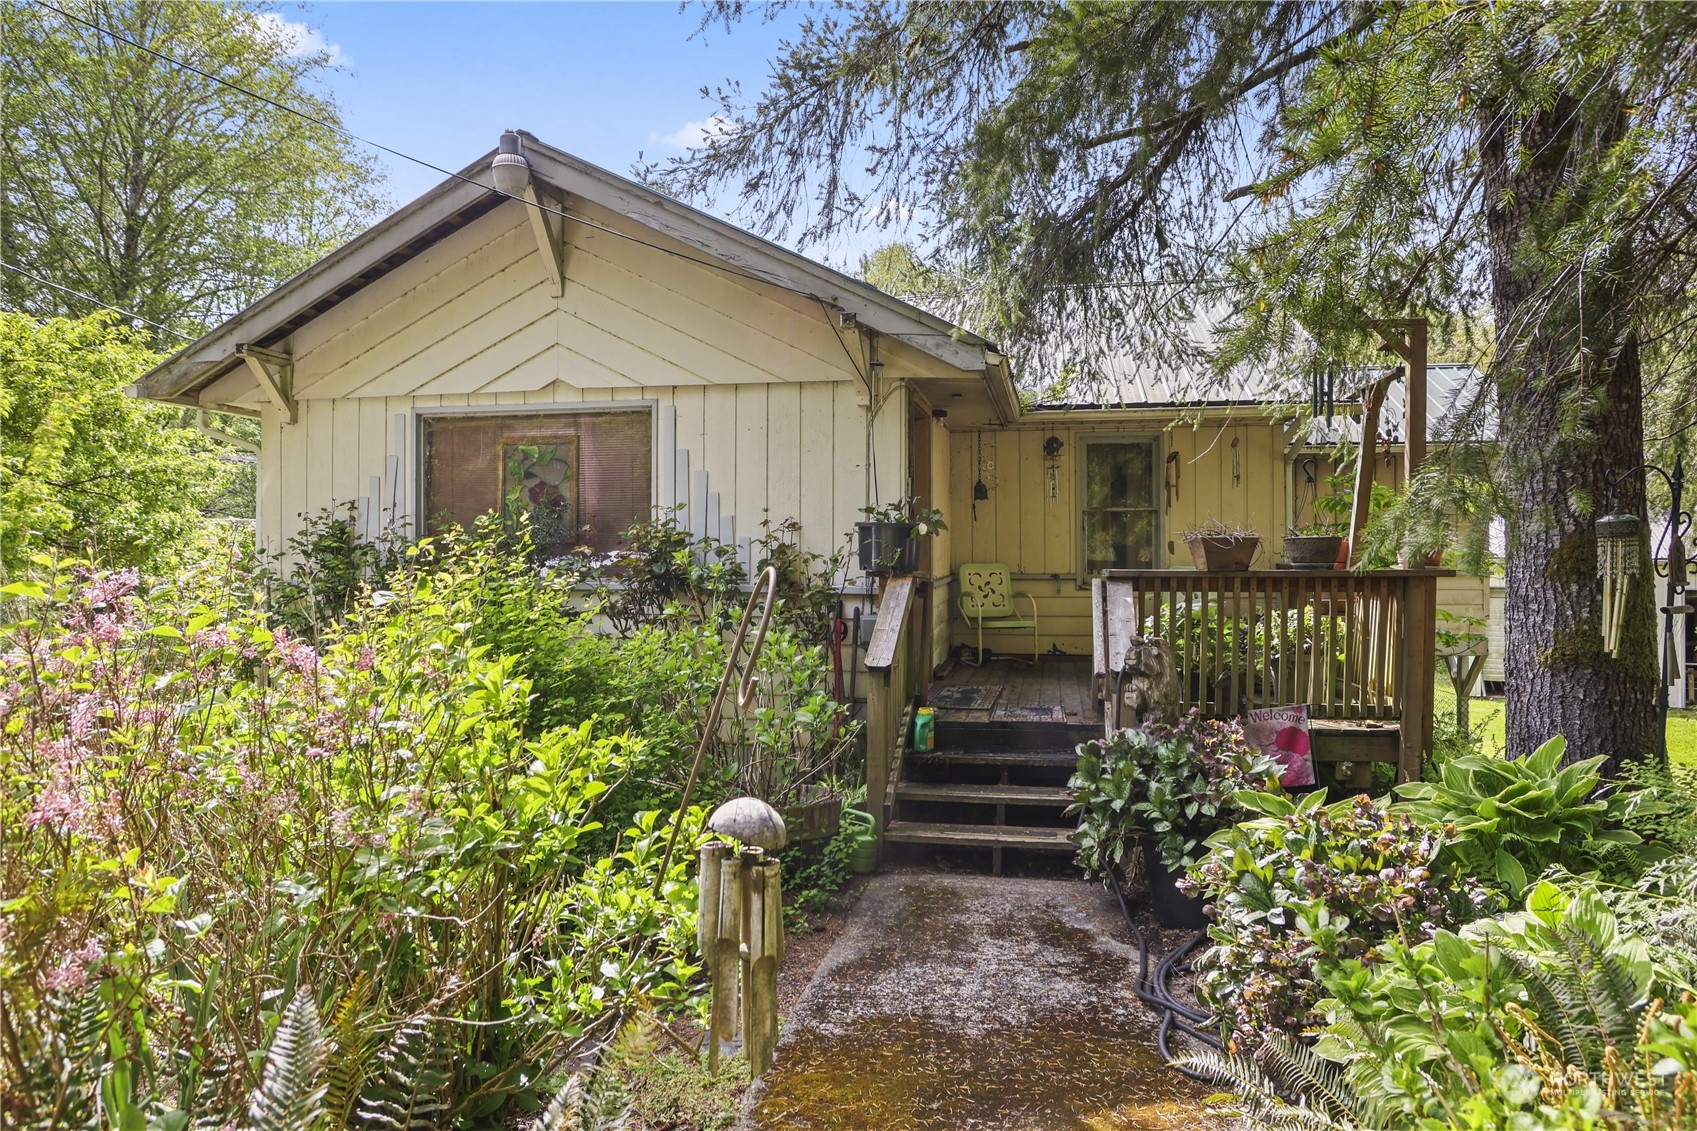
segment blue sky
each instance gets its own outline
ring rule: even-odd
[[[351,131],[447,168],[458,168],[493,147],[503,128],[521,128],[616,173],[627,174],[641,153],[651,158],[678,154],[711,123],[717,106],[699,93],[735,78],[751,94],[763,88],[780,41],[797,23],[793,12],[766,23],[757,7],[728,34],[720,25],[696,36],[703,9],[669,2],[382,2],[337,0],[282,7],[276,15],[310,30],[296,31],[314,46],[328,45],[343,66],[326,77]],[[389,193],[396,204],[411,200],[441,179],[436,173],[397,158],[379,154],[389,175]],[[890,237],[865,236],[808,252],[840,265],[858,262],[858,251]]]

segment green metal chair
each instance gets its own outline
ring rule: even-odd
[[[974,666],[982,666],[984,654],[983,638],[985,630],[994,631],[1032,629],[1033,651],[1030,663],[1036,664],[1038,656],[1038,615],[1034,598],[1028,593],[1011,591],[1011,572],[1008,565],[1001,563],[966,563],[959,568],[958,575],[960,608],[968,623],[976,627],[978,644]],[[1014,605],[1015,598],[1023,598],[1030,604],[1030,619],[1019,618]]]

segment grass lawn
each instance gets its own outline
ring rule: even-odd
[[[1475,732],[1482,734],[1484,751],[1501,754],[1506,747],[1504,707],[1502,700],[1476,698],[1470,701],[1471,725]],[[1697,766],[1697,710],[1670,710],[1667,735],[1670,759],[1675,764]],[[1440,673],[1436,688],[1435,709],[1439,715],[1454,718],[1455,697]]]

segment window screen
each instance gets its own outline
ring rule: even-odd
[[[651,414],[646,411],[488,414],[424,418],[424,511],[429,531],[436,532],[453,523],[468,527],[481,515],[496,511],[511,520],[528,514],[540,555],[555,556],[582,547],[602,552],[617,548],[621,531],[651,516]]]
[[[1090,441],[1084,447],[1083,557],[1087,574],[1110,568],[1153,568],[1156,519],[1155,451],[1152,441]]]

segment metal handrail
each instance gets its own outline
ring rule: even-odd
[[[736,698],[739,707],[746,707],[751,702],[758,679],[755,673],[757,661],[768,629],[776,598],[777,571],[768,565],[752,590],[734,638],[696,751],[656,882],[654,893],[659,896],[668,872],[682,822],[691,801],[701,765],[708,745],[717,728],[724,699],[734,678],[739,675]],[[746,660],[742,660],[743,645],[763,593],[758,626]]]

